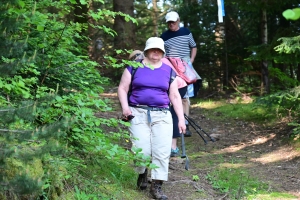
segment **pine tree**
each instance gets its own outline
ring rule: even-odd
[[[8,196],[6,197],[36,196],[41,193],[44,182],[44,175],[43,164],[44,158],[52,153],[57,153],[60,149],[58,139],[64,133],[64,129],[68,126],[67,120],[62,119],[48,123],[45,123],[40,114],[51,106],[51,102],[55,96],[55,92],[49,93],[50,89],[44,88],[44,93],[38,92],[39,79],[35,76],[39,74],[36,68],[37,61],[36,60],[37,53],[28,42],[30,37],[35,31],[28,25],[29,19],[33,17],[35,7],[31,10],[26,10],[27,7],[23,1],[6,0],[1,2],[0,7],[0,64],[0,194]]]

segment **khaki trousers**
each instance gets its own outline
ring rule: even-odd
[[[132,113],[135,117],[131,120],[131,124],[129,128],[132,140],[131,139],[133,147],[141,148],[144,155],[152,157],[152,163],[159,167],[151,170],[151,178],[156,180],[160,180],[167,181],[168,179],[169,160],[172,140],[173,130],[172,117],[170,111],[166,110],[162,111],[150,111],[151,122],[149,124],[147,114],[147,110],[142,108],[130,107]],[[146,167],[136,167],[136,171],[140,174],[144,173]]]

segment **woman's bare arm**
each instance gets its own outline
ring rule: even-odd
[[[178,90],[177,82],[177,78],[176,77],[172,83],[171,83],[169,91],[169,97],[171,102],[178,117],[179,123],[178,121],[179,132],[181,133],[185,133],[186,128],[184,114],[183,110],[181,97]]]
[[[122,114],[125,116],[127,116],[131,114],[131,111],[129,107],[128,100],[128,93],[131,82],[131,75],[128,69],[125,69],[122,75],[120,83],[118,89],[118,96],[122,109]]]

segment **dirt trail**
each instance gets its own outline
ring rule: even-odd
[[[217,138],[217,142],[212,142],[206,137],[208,142],[206,145],[195,130],[190,128],[193,134],[192,137],[185,138],[186,147],[186,151],[189,161],[189,171],[185,170],[185,163],[186,159],[176,158],[170,160],[169,181],[164,183],[163,190],[170,200],[202,200],[231,199],[225,194],[221,194],[214,190],[205,177],[209,173],[220,165],[220,158],[223,166],[239,167],[240,166],[246,168],[252,177],[257,177],[262,181],[269,184],[269,192],[285,192],[293,195],[300,199],[300,150],[297,151],[286,143],[286,139],[290,129],[287,128],[285,124],[279,124],[275,127],[262,127],[255,124],[236,120],[225,119],[226,121],[210,119],[212,115],[220,115],[220,113],[213,113],[200,107],[192,106],[190,117],[206,132]],[[107,93],[102,94],[102,98],[108,98],[114,101],[115,108],[119,106],[115,88]],[[108,117],[115,117],[120,115],[120,110],[115,111],[117,112],[107,113]],[[151,199],[148,194],[148,189],[145,193],[145,199]],[[193,181],[193,176],[199,176],[199,181]],[[180,138],[177,146],[181,147]],[[202,135],[204,133],[199,130]]]

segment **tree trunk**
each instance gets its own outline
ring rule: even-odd
[[[225,64],[226,64],[223,59],[223,56],[220,56],[216,58],[216,60],[215,64],[218,68],[218,77],[220,78],[216,79],[216,81],[218,80],[219,82],[216,89],[219,91],[222,91],[224,86],[224,82],[228,81],[225,76],[224,78],[224,74],[227,74]],[[219,23],[216,25],[215,32],[216,43],[219,48],[224,49],[225,45],[225,28],[224,23]],[[225,78],[226,80],[224,80]]]
[[[158,15],[159,11],[157,5],[157,0],[152,0],[153,8],[153,12],[151,13],[153,22],[153,28],[152,33],[153,31],[153,36],[157,36],[157,37],[159,36],[158,27]]]
[[[90,59],[100,63],[101,62],[100,59],[102,58],[101,54],[101,50],[103,46],[103,42],[101,39],[97,29],[96,29],[92,26],[89,25],[88,28],[88,35],[90,39],[89,44],[88,51]],[[100,8],[100,5],[93,1],[89,4],[89,11],[95,11]],[[96,26],[97,24],[97,23],[93,18],[89,16],[88,21],[88,23]]]
[[[131,21],[127,22],[124,17],[117,15],[115,18],[113,29],[117,32],[117,36],[115,36],[114,41],[114,49],[133,49],[135,46],[135,32],[136,27],[135,26]],[[113,0],[113,5],[115,13],[116,12],[121,12],[125,14],[127,14],[133,17],[134,15],[133,11],[134,9],[134,0]]]
[[[268,95],[270,92],[269,76],[268,67],[268,62],[267,60],[263,60],[261,64],[262,70],[262,82],[264,87],[264,91],[262,87],[261,94],[267,93]],[[262,44],[265,44],[265,46],[268,42],[268,37],[267,20],[267,13],[265,9],[263,11],[262,9],[261,24],[261,36]]]

